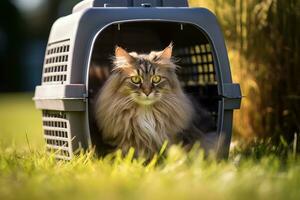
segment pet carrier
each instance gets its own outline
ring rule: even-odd
[[[130,51],[143,52],[162,49],[172,41],[175,43],[174,56],[179,59],[180,70],[178,76],[185,91],[193,95],[214,117],[216,126],[215,131],[218,135],[217,144],[215,150],[220,158],[227,158],[231,139],[233,110],[240,108],[241,94],[239,85],[232,83],[230,68],[226,49],[223,37],[215,16],[205,8],[188,8],[187,1],[183,0],[84,0],[74,7],[72,14],[58,19],[54,24],[51,30],[45,55],[42,79],[42,84],[36,87],[34,99],[37,108],[42,110],[43,127],[47,150],[55,151],[58,159],[70,160],[78,150],[94,146],[100,154],[104,149],[101,140],[101,135],[97,130],[93,113],[93,104],[95,95],[107,78],[112,66],[110,58],[114,53],[115,44],[124,47]],[[97,80],[93,77],[94,71],[98,76]]]

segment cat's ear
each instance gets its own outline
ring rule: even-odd
[[[159,54],[159,59],[171,59],[172,55],[173,43],[172,41],[163,51],[162,50],[160,56]]]
[[[118,46],[116,46],[115,51],[115,57],[118,58],[122,57],[126,59],[127,62],[132,62],[134,59],[126,50]]]

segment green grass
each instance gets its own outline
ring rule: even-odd
[[[41,116],[41,112],[35,109],[32,99],[33,94],[0,94],[0,146],[8,147],[12,145],[16,147],[16,149],[21,149],[28,146],[26,140],[26,136],[33,147],[37,148],[41,148],[43,146],[42,125]]]
[[[267,144],[259,144],[246,149],[238,149],[232,153],[229,160],[217,163],[211,160],[204,160],[202,155],[193,151],[188,154],[184,153],[180,148],[175,146],[170,149],[167,156],[158,165],[155,161],[145,166],[141,160],[133,160],[130,153],[125,159],[118,154],[101,159],[95,158],[92,152],[80,155],[70,162],[58,162],[51,156],[47,156],[43,150],[43,143],[41,131],[41,113],[35,110],[30,95],[17,94],[0,96],[0,137],[1,141],[0,148],[0,199],[123,199],[260,199],[300,199],[300,163],[295,157],[291,156],[284,158],[271,149],[263,147]],[[28,136],[29,146],[26,140],[26,131]]]

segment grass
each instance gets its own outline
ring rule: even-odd
[[[26,140],[26,136],[30,142],[32,146],[40,148],[43,146],[42,125],[41,116],[41,112],[35,109],[34,103],[31,99],[34,94],[0,94],[0,142],[2,147],[8,147],[13,145],[21,149],[28,146]]]
[[[0,199],[129,199],[274,199],[300,199],[300,161],[291,155],[285,158],[272,151],[277,147],[265,148],[265,143],[258,143],[246,148],[237,148],[232,152],[229,160],[218,163],[212,160],[205,160],[202,155],[193,151],[188,154],[184,153],[180,148],[175,146],[170,149],[167,156],[157,165],[156,160],[145,166],[141,160],[133,160],[130,153],[124,159],[118,154],[101,159],[95,158],[91,152],[79,155],[70,162],[57,161],[51,156],[47,156],[43,150],[43,143],[41,131],[41,117],[39,112],[35,110],[29,94],[15,94],[11,95],[0,96],[0,137],[1,141],[0,148]],[[26,140],[26,131],[28,136],[29,146]]]

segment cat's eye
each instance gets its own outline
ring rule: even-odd
[[[151,79],[152,83],[159,83],[161,80],[161,76],[157,75],[154,75],[154,77],[153,75]]]
[[[140,76],[132,76],[131,79],[132,82],[136,84],[142,83],[141,82],[142,80]]]

